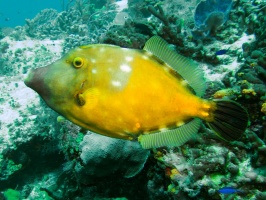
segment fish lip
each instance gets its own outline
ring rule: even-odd
[[[31,80],[32,80],[34,75],[33,70],[34,69],[30,69],[26,74],[24,77],[24,82],[27,87],[30,87]]]
[[[46,87],[44,81],[45,77],[47,73],[47,66],[43,67],[42,67],[34,69],[30,69],[27,74],[25,79],[24,80],[25,85],[28,87],[29,87],[34,90],[40,94],[48,93],[47,92]]]

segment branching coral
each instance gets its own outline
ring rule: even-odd
[[[163,30],[166,34],[171,40],[173,43],[179,46],[184,46],[182,38],[178,34],[175,30],[175,28],[171,22],[170,22],[169,18],[165,15],[163,10],[161,6],[159,5],[157,5],[158,12],[153,6],[148,6],[148,10],[156,17],[162,21],[164,25]],[[164,38],[166,38],[165,36]]]

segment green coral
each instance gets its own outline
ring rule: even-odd
[[[79,132],[77,136],[73,142],[71,148],[70,149],[70,153],[73,154],[74,154],[74,153],[79,151],[79,146],[83,139],[84,135],[84,134]]]
[[[13,160],[9,160],[8,162],[7,169],[9,169],[9,172],[12,174],[21,169],[22,168],[22,164],[15,164]]]
[[[16,172],[22,168],[22,164],[16,164],[13,160],[6,158],[5,159],[2,155],[0,158],[0,179],[4,179],[8,178],[8,177]]]
[[[5,198],[8,200],[19,200],[20,198],[20,192],[16,190],[10,189],[9,189],[5,191],[4,194]]]

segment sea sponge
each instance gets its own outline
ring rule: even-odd
[[[262,113],[266,114],[266,102],[262,104],[261,111]]]
[[[254,89],[250,88],[251,89],[244,89],[242,90],[242,94],[251,95],[252,96],[256,96],[256,91],[255,93]]]
[[[192,33],[194,37],[198,38],[205,37],[211,34],[215,33],[217,28],[227,21],[229,13],[231,9],[232,5],[232,0],[218,0],[214,1],[210,0],[205,0],[207,1],[202,1],[197,5],[194,18],[195,20],[195,28]]]
[[[234,95],[235,91],[234,93],[234,90],[229,88],[230,89],[223,89],[218,91],[214,93],[213,97],[216,98],[222,98],[228,96]]]
[[[5,199],[10,200],[19,200],[20,198],[20,192],[16,190],[11,189],[7,189],[4,193],[4,195]]]

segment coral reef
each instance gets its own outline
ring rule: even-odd
[[[228,6],[218,8],[218,15],[212,14],[213,10],[199,9],[201,4],[199,0],[179,1],[168,0],[158,1],[131,0],[127,1],[91,1],[79,0],[65,2],[64,11],[60,12],[50,9],[45,9],[32,19],[27,19],[24,26],[0,29],[0,92],[0,192],[0,199],[103,199],[109,198],[134,199],[266,199],[266,193],[266,61],[266,28],[265,24],[266,6],[265,1],[255,0],[248,1],[244,0],[224,1]],[[181,147],[152,149],[149,157],[148,152],[140,149],[137,143],[107,138],[89,133],[66,120],[47,107],[37,95],[23,84],[24,75],[32,68],[44,66],[56,60],[73,47],[95,43],[107,43],[140,50],[151,35],[159,35],[168,41],[176,51],[199,62],[199,66],[206,73],[207,89],[204,98],[224,98],[234,100],[240,103],[247,109],[250,119],[250,125],[241,140],[229,143],[223,142],[208,129],[203,124],[197,136]],[[231,187],[241,191],[231,194],[223,194],[218,191],[225,187]],[[114,20],[122,12],[123,16],[128,16],[121,24]],[[213,25],[212,21],[217,15],[221,23]],[[196,29],[202,37],[192,34]]]

